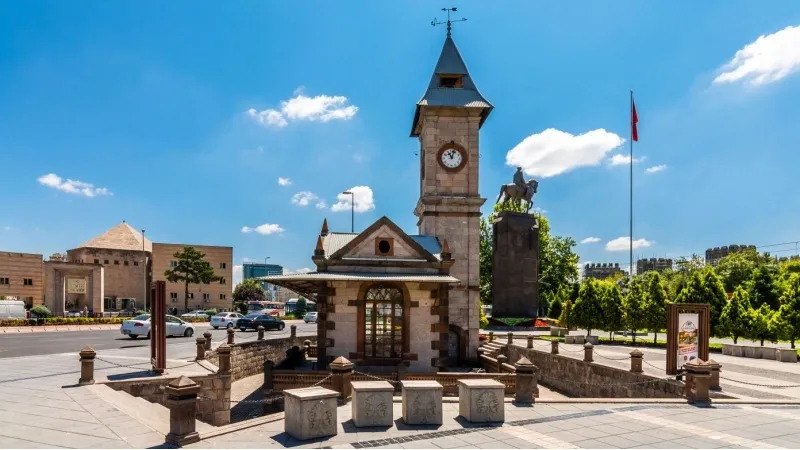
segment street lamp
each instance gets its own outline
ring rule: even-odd
[[[142,237],[142,245],[143,267],[143,290],[144,288],[143,295],[144,305],[145,311],[149,311],[148,299],[147,290],[147,261],[145,249],[145,229],[141,229]]]
[[[264,276],[265,274],[265,276],[269,275],[266,267],[268,259],[272,259],[269,256],[264,258],[265,270]],[[269,291],[268,289],[269,296],[270,301],[274,301],[274,296],[270,289]],[[264,283],[262,280],[262,287],[263,287],[269,283]]]
[[[345,191],[341,194],[350,195],[351,197],[351,233],[354,233],[354,193],[350,191]]]

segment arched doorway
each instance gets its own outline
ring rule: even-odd
[[[404,337],[406,330],[404,316],[405,311],[403,294],[401,290],[395,287],[387,286],[377,286],[367,289],[364,298],[364,358],[401,358],[404,350]]]

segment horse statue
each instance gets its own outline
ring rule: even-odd
[[[496,203],[500,203],[501,198],[503,198],[502,205],[511,200],[515,205],[519,205],[523,199],[527,205],[526,213],[529,212],[533,205],[533,197],[536,193],[538,188],[538,181],[531,179],[524,183],[528,186],[527,190],[517,184],[511,183],[501,186],[500,193],[497,199]]]

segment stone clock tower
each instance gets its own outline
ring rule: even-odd
[[[442,243],[446,240],[455,263],[449,273],[461,281],[460,285],[451,288],[439,313],[449,315],[449,323],[458,336],[458,353],[463,358],[476,360],[479,340],[479,279],[480,209],[486,200],[479,195],[479,130],[494,108],[478,91],[448,30],[448,34],[429,85],[422,99],[417,104],[410,135],[420,140],[420,197],[414,212],[418,218],[419,234],[436,236]]]

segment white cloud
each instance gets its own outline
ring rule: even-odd
[[[40,176],[37,180],[42,185],[72,194],[82,195],[88,197],[92,197],[106,195],[113,195],[113,193],[106,188],[95,188],[93,184],[75,180],[67,179],[65,180],[53,173]]]
[[[288,186],[292,184],[292,183],[291,179],[282,177],[278,177],[278,184],[281,186]]]
[[[321,209],[326,209],[327,207],[327,203],[323,200],[319,200],[315,205],[316,208]]]
[[[267,109],[260,111],[252,108],[246,111],[247,115],[259,123],[266,126],[283,127],[287,126],[290,121],[301,121],[324,122],[335,120],[351,120],[356,114],[359,108],[354,105],[346,105],[348,98],[344,96],[335,96],[321,95],[309,97],[302,94],[302,89],[297,89],[294,97],[285,101],[281,101],[280,109]]]
[[[660,164],[662,165],[658,165],[650,167],[644,170],[648,173],[655,173],[660,172],[667,169],[667,165],[665,164]]]
[[[611,166],[625,165],[629,165],[631,160],[630,155],[614,154],[610,159],[609,157],[608,164]],[[643,157],[638,158],[633,158],[633,163],[635,164],[643,161],[647,158]]]
[[[620,237],[612,240],[605,244],[605,251],[626,251],[630,249],[630,244],[629,237]],[[655,242],[646,240],[646,239],[641,238],[639,239],[633,239],[633,249],[645,248],[652,246]]]
[[[619,136],[604,129],[597,129],[579,135],[575,135],[555,129],[549,128],[537,134],[530,135],[508,152],[506,156],[506,165],[522,167],[527,175],[546,178],[562,174],[579,167],[596,165],[600,163],[607,153],[623,144],[625,140]]]
[[[307,273],[312,272],[312,269],[308,268],[301,268],[294,271],[288,271],[284,273],[287,274],[303,274]]]
[[[731,83],[745,81],[754,86],[762,85],[777,81],[800,70],[800,25],[787,27],[770,35],[762,35],[736,52],[734,56],[728,63],[721,67],[721,73],[714,79],[713,84]]]
[[[255,232],[259,234],[265,235],[280,234],[285,230],[277,224],[268,224],[263,224],[253,228],[246,226],[242,227],[241,230],[242,233],[248,233]]]
[[[243,265],[234,265],[232,269],[232,287],[236,288],[234,287],[243,281]]]
[[[308,206],[312,202],[316,201],[320,201],[318,196],[312,192],[308,191],[302,191],[294,194],[291,199],[291,203],[301,206]]]
[[[351,192],[355,195],[345,194],[337,194],[337,203],[333,204],[331,208],[333,212],[351,211],[351,199],[354,203],[354,211],[360,213],[370,211],[375,209],[373,193],[372,189],[368,186],[354,186],[346,191]]]
[[[581,244],[596,243],[600,241],[600,238],[594,237],[587,237],[580,242]]]

